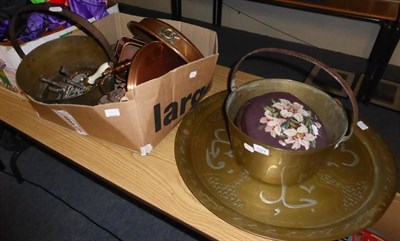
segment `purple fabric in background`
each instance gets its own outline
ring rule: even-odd
[[[21,35],[19,39],[25,41],[30,41],[38,38],[44,33],[48,31],[51,31],[58,27],[67,23],[65,20],[61,20],[55,16],[37,12],[34,12],[30,14],[30,15],[27,22],[26,31]]]
[[[57,16],[45,13],[34,12],[30,14],[26,24],[26,28],[19,37],[19,39],[25,42],[31,41],[41,37],[43,33],[53,30],[63,25],[68,28],[71,24],[64,20],[59,19]],[[71,11],[81,16],[86,19],[94,17],[97,21],[98,20],[108,15],[107,8],[107,3],[103,0],[69,0],[69,6]],[[8,35],[7,31],[8,27],[8,20],[6,19],[4,20],[0,20],[0,41],[6,40]]]
[[[7,38],[7,34],[8,24],[9,21],[7,20],[0,20],[0,41]]]
[[[69,5],[71,10],[81,16],[87,19],[94,17],[97,21],[98,20],[108,15],[106,2],[103,1],[105,0],[69,0]]]

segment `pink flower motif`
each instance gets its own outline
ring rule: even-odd
[[[282,129],[281,124],[285,122],[285,120],[284,119],[276,118],[275,119],[269,122],[265,128],[266,133],[267,132],[270,132],[271,136],[275,138],[277,136],[275,135],[281,136],[282,134]]]
[[[265,107],[264,116],[260,118],[259,122],[263,125],[264,131],[270,134],[274,138],[279,138],[278,142],[281,146],[285,146],[291,143],[291,149],[297,150],[303,147],[307,151],[311,146],[315,146],[315,142],[319,133],[321,125],[315,118],[311,116],[311,112],[304,109],[304,106],[296,102],[291,102],[285,99],[279,99],[279,101],[273,101],[273,105]]]
[[[302,145],[307,150],[308,150],[310,146],[310,142],[314,141],[316,138],[314,135],[310,134],[307,127],[303,124],[301,124],[297,129],[289,128],[291,129],[284,130],[284,134],[288,137],[284,140],[286,144],[292,144],[292,149],[296,150],[300,148]]]
[[[289,101],[285,99],[280,99],[280,102],[275,102],[272,106],[280,110],[280,115],[285,118],[289,118],[293,117],[295,119],[299,122],[303,122],[303,117],[306,116],[306,117],[310,116],[310,113],[304,109],[303,105],[300,104],[296,102],[292,103]]]
[[[265,110],[264,115],[264,116],[260,118],[260,123],[266,124],[271,120],[275,118],[269,110]]]
[[[265,116],[260,118],[260,123],[265,124],[266,124],[264,130],[266,131],[264,132],[269,132],[272,137],[276,138],[277,134],[279,137],[282,133],[282,129],[281,125],[287,120],[281,118],[273,117],[270,111],[268,110],[266,110],[264,114]]]
[[[280,140],[278,141],[280,145],[285,146],[287,145],[284,141]]]

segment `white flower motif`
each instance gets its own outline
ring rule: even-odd
[[[265,116],[260,118],[260,123],[266,124],[264,130],[266,131],[264,132],[269,132],[272,137],[276,138],[276,136],[280,136],[282,133],[282,128],[281,126],[286,120],[282,118],[273,117],[270,111],[268,110],[266,110],[264,114]]]
[[[291,144],[291,148],[296,150],[302,147],[307,151],[311,145],[315,146],[315,140],[319,134],[319,130],[322,126],[312,115],[311,111],[305,110],[303,105],[297,102],[291,102],[285,99],[279,99],[279,101],[274,101],[271,106],[265,108],[264,116],[260,118],[259,122],[263,125],[265,132],[269,133],[274,138],[279,137],[278,143],[282,146],[285,146]]]
[[[260,123],[266,124],[271,120],[275,118],[269,110],[265,110],[264,115],[264,116],[260,118]]]
[[[290,108],[289,107],[292,103],[289,101],[285,99],[279,99],[280,101],[273,104],[272,106],[280,110],[286,109]]]
[[[312,132],[315,136],[317,136],[319,135],[318,125],[314,124],[312,126],[311,124]],[[316,123],[320,125],[318,122]]]
[[[285,122],[285,119],[277,118],[268,123],[266,127],[266,131],[270,129],[268,128],[271,128],[270,132],[271,136],[276,137],[276,135],[281,136],[282,134],[282,129],[281,124]]]
[[[300,148],[303,145],[306,150],[308,150],[310,146],[310,142],[315,140],[316,138],[314,135],[310,134],[307,127],[303,124],[302,124],[296,129],[291,128],[284,131],[284,133],[287,137],[288,138],[284,140],[286,144],[292,144],[292,149],[296,150]]]
[[[280,115],[285,118],[289,118],[293,117],[295,119],[299,122],[302,122],[304,118],[303,119],[304,116],[309,117],[310,113],[304,109],[303,105],[300,104],[296,102],[292,103],[289,101],[284,99],[280,99],[280,102],[275,102],[272,106],[280,110]]]

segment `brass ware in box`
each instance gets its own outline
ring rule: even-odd
[[[22,60],[17,70],[16,77],[17,83],[20,88],[33,99],[45,103],[62,103],[95,105],[102,96],[114,89],[114,82],[112,78],[105,79],[95,84],[86,81],[95,73],[99,66],[105,62],[114,61],[114,57],[109,44],[107,40],[98,29],[85,19],[64,6],[44,3],[46,4],[28,5],[19,9],[10,20],[9,29],[10,40],[15,50]],[[91,37],[79,36],[73,36],[52,40],[39,46],[26,55],[22,50],[16,38],[15,27],[18,18],[22,13],[35,11],[48,13],[63,17],[75,23],[79,24],[80,28],[91,34]]]

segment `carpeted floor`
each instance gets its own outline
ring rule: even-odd
[[[19,184],[11,172],[10,161],[15,146],[10,145],[14,133],[11,128],[1,125],[2,136],[0,150],[0,168],[4,169],[0,174],[0,241],[50,240],[185,240],[204,240],[204,238],[178,223],[114,189],[101,181],[89,175],[40,145],[34,143],[20,155],[17,162],[21,175],[25,180]],[[254,49],[262,47],[277,47],[295,50],[316,57],[327,64],[339,69],[356,73],[362,73],[367,60],[355,57],[271,38],[236,30],[213,26],[190,20],[184,20],[214,29],[218,33],[220,57],[218,63],[229,67],[233,65],[241,56]],[[400,163],[400,113],[374,105],[368,105],[360,104],[361,118],[377,130],[393,149],[397,162]],[[288,64],[285,60],[276,56],[268,56],[268,59],[253,58],[243,65],[242,70],[268,77],[282,77],[303,81],[308,75],[313,66],[297,61],[292,61]],[[168,18],[169,14],[163,14],[121,5],[120,11],[145,16],[151,16]],[[390,75],[400,80],[400,71],[396,68],[392,68]],[[284,76],[274,76],[278,74]]]

